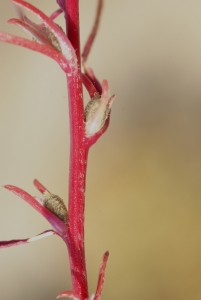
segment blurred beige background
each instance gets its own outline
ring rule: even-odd
[[[201,300],[201,90],[201,2],[192,0],[144,0],[121,1],[117,0],[105,0],[105,4],[101,27],[89,61],[100,79],[108,78],[112,92],[117,95],[112,111],[110,128],[90,152],[87,182],[86,205],[86,252],[90,293],[95,291],[100,261],[104,252],[110,249],[110,254],[102,299],[167,300]],[[32,184],[32,180],[36,177],[53,192],[67,200],[68,189],[69,135],[67,95],[64,75],[55,62],[39,54],[14,46],[0,43],[0,185],[9,183],[20,186],[34,195],[39,195]],[[58,293],[71,287],[68,261],[65,246],[57,237],[51,237],[32,244],[0,250],[0,298],[6,300],[16,299],[43,300],[55,299]],[[0,193],[0,240],[23,238],[29,237],[51,227],[44,219],[20,199],[1,188]],[[96,0],[80,0],[82,45],[84,43],[94,18]],[[0,0],[0,30],[24,36],[20,30],[5,24],[7,19],[15,15],[7,0]],[[57,7],[54,0],[32,0],[31,2],[49,14]],[[63,25],[63,20],[59,17],[58,22]]]

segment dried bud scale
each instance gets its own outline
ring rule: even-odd
[[[44,29],[46,33],[46,35],[48,39],[54,47],[58,52],[62,52],[62,50],[59,42],[55,35],[54,36],[53,32],[51,32],[49,28],[45,27],[44,28]],[[61,29],[62,29],[59,25],[57,26]]]
[[[43,194],[44,197],[43,202],[44,206],[60,219],[62,221],[65,223],[67,223],[68,219],[68,214],[67,209],[65,205],[63,200],[58,196],[50,193],[47,191],[46,190]]]
[[[100,98],[101,98],[99,94],[97,93],[87,104],[85,108],[84,114],[85,120],[86,123],[94,114],[96,110],[97,110],[100,103]]]

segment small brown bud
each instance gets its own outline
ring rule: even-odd
[[[68,219],[68,214],[67,209],[65,205],[63,200],[58,196],[50,193],[47,191],[46,191],[43,193],[44,197],[44,206],[60,219],[62,221],[65,223],[67,223]]]

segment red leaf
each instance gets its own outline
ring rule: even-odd
[[[0,41],[4,42],[21,46],[32,50],[43,54],[55,60],[60,66],[64,71],[64,72],[68,72],[69,70],[69,65],[67,61],[62,54],[50,47],[45,45],[40,44],[34,41],[30,41],[30,40],[12,35],[7,33],[1,32],[0,33]]]
[[[40,191],[42,194],[46,191],[50,192],[36,179],[35,178],[33,182],[38,191]]]
[[[105,279],[105,273],[107,261],[109,256],[109,252],[107,250],[104,255],[100,266],[98,282],[96,291],[95,295],[94,300],[100,300]]]
[[[16,240],[4,241],[0,241],[0,248],[5,248],[13,246],[21,245],[22,244],[26,244],[37,240],[48,236],[54,234],[58,234],[54,231],[52,230],[49,230],[45,231],[41,233],[34,237],[25,239]]]
[[[86,76],[88,76],[88,77],[91,81],[95,87],[97,91],[98,91],[101,96],[102,92],[102,87],[99,81],[96,77],[92,69],[88,67],[84,62],[83,65]]]
[[[82,81],[90,96],[92,99],[94,96],[96,92],[97,94],[97,90],[90,79],[87,75],[82,73]]]
[[[7,186],[3,186],[8,190],[9,190],[24,200],[29,204],[42,215],[45,217],[59,235],[64,236],[66,235],[67,229],[66,224],[64,223],[56,216],[50,211],[38,202],[35,198],[25,191],[15,186],[9,185],[5,185]]]
[[[49,18],[52,20],[53,20],[58,17],[62,12],[63,14],[63,10],[61,8],[57,10],[51,14]]]
[[[45,28],[38,24],[36,24],[31,21],[30,21],[25,15],[23,20],[19,19],[12,18],[7,21],[8,24],[12,24],[17,26],[22,29],[22,30],[33,38],[38,42],[41,44],[51,47],[52,49],[58,51],[56,52],[61,52],[55,47],[54,46],[51,41],[48,37],[44,29]]]
[[[98,5],[95,20],[93,27],[85,45],[84,49],[82,54],[83,62],[86,62],[88,56],[90,51],[95,38],[97,34],[97,31],[99,26],[100,20],[103,4],[103,0],[99,0],[98,3]]]
[[[5,248],[13,246],[15,246],[28,243],[27,240],[29,239],[23,239],[21,240],[16,240],[4,241],[0,241],[0,248]]]
[[[65,34],[58,26],[58,25],[53,22],[50,18],[37,8],[29,3],[26,2],[21,0],[12,0],[13,3],[18,6],[22,7],[28,11],[31,12],[39,18],[43,23],[54,35],[57,38],[62,49],[62,52],[64,56],[66,59],[72,61],[70,62],[77,60],[75,52],[70,42],[67,38]]]

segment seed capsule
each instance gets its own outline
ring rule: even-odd
[[[67,209],[62,199],[58,196],[50,193],[46,191],[43,193],[44,197],[44,206],[60,219],[62,221],[65,223],[67,223],[68,219],[68,214]]]

